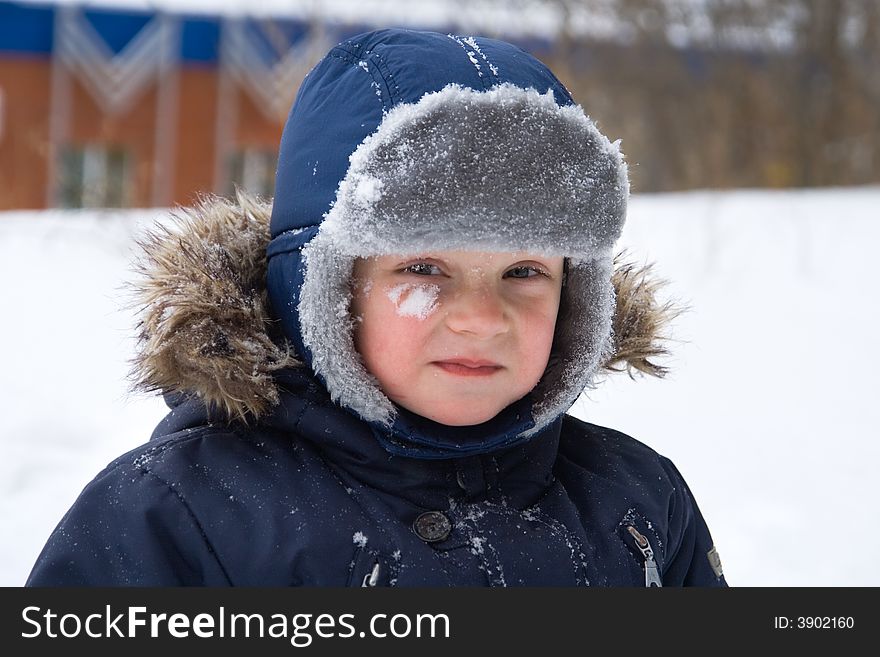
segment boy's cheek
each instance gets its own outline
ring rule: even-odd
[[[413,344],[416,337],[411,327],[412,321],[403,320],[394,313],[383,309],[383,312],[373,312],[356,330],[355,344],[357,349],[367,361],[375,363],[378,359],[382,359],[382,368],[398,372],[401,368],[401,363],[412,359],[414,349]]]

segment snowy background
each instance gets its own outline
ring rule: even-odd
[[[879,315],[873,269],[880,229],[880,187],[805,191],[698,192],[634,196],[622,243],[636,260],[656,262],[655,273],[670,280],[669,293],[692,308],[676,322],[673,375],[662,381],[616,375],[580,400],[572,412],[581,418],[625,431],[670,457],[687,479],[710,526],[731,586],[878,586],[880,571],[876,568],[880,531],[874,483],[880,456],[880,405],[874,400],[880,360],[875,344]],[[0,376],[0,513],[6,538],[0,545],[0,586],[21,586],[51,530],[87,482],[111,459],[146,440],[165,410],[160,398],[129,394],[126,375],[133,350],[134,320],[122,283],[130,279],[135,240],[162,211],[0,212],[0,339],[4,349]]]

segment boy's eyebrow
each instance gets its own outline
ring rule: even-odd
[[[397,263],[397,266],[419,260],[436,260],[442,262],[446,262],[443,258],[436,255],[430,254],[413,254],[405,257]]]
[[[414,254],[406,256],[397,256],[403,258],[396,262],[395,266],[400,266],[414,261],[425,260],[432,260],[444,263],[449,261],[441,255],[434,253],[422,253],[420,254]],[[515,257],[511,257],[509,262],[514,263],[524,261],[532,261],[541,263],[547,265],[555,257],[542,254],[532,254],[520,253]],[[513,254],[504,254],[509,255],[513,256]]]

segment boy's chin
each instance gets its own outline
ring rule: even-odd
[[[435,408],[418,410],[412,409],[408,410],[428,419],[441,424],[454,427],[461,427],[478,425],[487,422],[497,416],[504,406],[500,407],[490,406],[492,407],[476,408],[439,410]]]

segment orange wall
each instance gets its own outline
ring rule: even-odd
[[[279,121],[270,121],[256,105],[251,97],[239,89],[238,96],[239,118],[236,138],[236,142],[243,145],[277,150],[283,128],[283,122],[287,117]]]
[[[104,114],[85,87],[74,79],[72,83],[72,101],[68,134],[68,143],[78,145],[93,143],[106,143],[124,147],[130,151],[132,159],[132,187],[128,202],[131,206],[142,207],[150,205],[156,122],[156,109],[157,95],[155,85],[148,87],[135,101],[130,110],[119,115]]]
[[[49,60],[45,58],[16,56],[1,56],[0,61],[0,88],[3,94],[2,123],[0,127],[0,210],[11,209],[33,209],[45,207],[46,170],[46,159],[48,148],[48,102],[50,82]]]
[[[51,63],[48,58],[27,58],[0,54],[0,86],[3,90],[3,124],[0,136],[0,209],[45,208],[48,169]],[[203,67],[185,67],[177,72],[177,103],[175,116],[168,117],[176,134],[173,145],[173,174],[167,203],[187,205],[193,202],[197,194],[213,192],[218,84],[217,69]],[[103,113],[88,91],[71,73],[70,78],[71,102],[67,138],[68,144],[106,143],[120,146],[130,150],[133,167],[129,205],[143,207],[151,205],[156,139],[158,87],[155,83],[142,92],[128,111],[116,116]],[[267,119],[243,90],[235,89],[236,119],[227,138],[231,145],[277,149],[284,121]]]
[[[172,200],[175,204],[190,205],[198,193],[212,192],[215,154],[215,124],[217,97],[217,77],[214,68],[183,68],[179,74],[178,87],[179,108],[175,157],[175,181]]]

